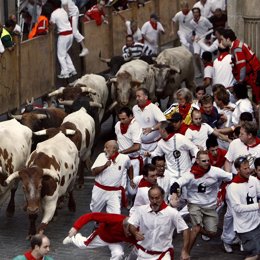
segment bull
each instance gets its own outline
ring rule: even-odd
[[[55,214],[58,198],[65,195],[68,191],[69,197],[68,206],[70,211],[76,211],[76,205],[73,196],[73,188],[77,173],[79,161],[78,150],[74,143],[62,133],[59,133],[50,139],[38,144],[35,151],[31,153],[24,168],[11,174],[5,181],[6,185],[10,185],[14,179],[20,179],[22,183],[26,202],[25,210],[28,212],[30,222],[29,235],[30,236],[36,233],[36,221],[41,207],[42,207],[43,213],[41,224],[38,227],[37,232],[43,233],[49,223]],[[65,134],[73,134],[76,132],[72,130],[67,130]]]
[[[133,60],[121,66],[121,67],[117,73],[115,78],[112,78],[111,81],[113,84],[112,86],[114,98],[117,102],[119,106],[133,106],[136,104],[135,97],[135,93],[138,87],[144,87],[148,89],[150,95],[150,99],[155,100],[155,88],[154,73],[149,64],[141,60]]]
[[[15,209],[15,203],[14,198],[17,187],[17,183],[13,183],[13,185],[8,187],[4,187],[4,181],[15,172],[19,170],[25,166],[26,161],[30,155],[32,140],[32,131],[27,127],[19,123],[15,118],[11,120],[5,121],[0,123],[0,133],[1,137],[0,142],[0,197],[0,206],[2,206],[4,202],[7,198],[11,190],[11,195],[9,203],[6,212],[7,216],[13,216]]]
[[[168,106],[173,103],[174,98],[174,94],[181,86],[181,84],[184,80],[186,87],[193,91],[195,90],[193,57],[192,53],[185,48],[186,47],[181,46],[181,47],[172,48],[163,50],[156,58],[156,64],[151,66],[154,72],[155,78],[155,89],[156,95],[159,99],[163,99],[169,96]]]

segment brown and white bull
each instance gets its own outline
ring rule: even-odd
[[[118,72],[117,71],[116,77],[111,79],[111,82],[113,82],[113,88],[114,98],[118,103],[119,106],[133,106],[136,104],[135,93],[138,87],[144,87],[148,89],[150,95],[150,99],[154,100],[155,96],[155,90],[154,73],[149,64],[141,60],[133,60],[122,65]]]
[[[30,223],[29,235],[36,234],[36,226],[35,222],[42,207],[43,214],[41,223],[38,228],[37,232],[43,232],[48,224],[52,219],[56,210],[58,198],[64,195],[68,192],[69,196],[68,206],[70,211],[76,211],[76,205],[73,196],[73,188],[77,173],[79,161],[78,150],[74,143],[62,133],[59,133],[50,139],[38,144],[36,149],[27,160],[26,167],[21,170],[15,172],[6,179],[6,184],[9,185],[15,178],[20,178],[23,186],[23,190],[26,201],[25,209],[29,215]],[[74,131],[68,129],[67,134],[74,134]]]
[[[89,170],[91,165],[90,159],[91,153],[95,137],[95,122],[93,118],[89,115],[83,106],[81,109],[66,116],[63,121],[62,125],[58,128],[51,128],[33,133],[38,136],[46,136],[47,138],[51,138],[61,131],[65,134],[68,129],[74,130],[75,134],[68,136],[74,143],[78,149],[80,158],[80,162],[78,172],[79,179],[77,183],[81,186],[84,182],[84,166],[86,165]]]
[[[185,48],[184,46],[179,47],[166,49],[161,52],[156,59],[156,64],[152,66],[155,76],[155,87],[156,95],[159,99],[169,97],[168,105],[172,104],[174,97],[174,93],[180,88],[183,81],[186,83],[186,87],[193,91],[195,90],[194,73],[193,57],[192,53]]]
[[[30,155],[32,139],[32,131],[27,127],[19,123],[16,119],[0,122],[0,169],[0,207],[1,207],[10,194],[11,190],[11,195],[9,204],[6,211],[8,216],[12,216],[14,214],[15,206],[14,196],[17,188],[17,185],[13,183],[13,185],[6,187],[3,186],[6,178],[12,175],[15,171],[19,170],[25,166],[26,161]]]

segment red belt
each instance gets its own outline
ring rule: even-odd
[[[125,190],[123,186],[118,187],[106,186],[101,184],[96,181],[95,180],[95,185],[100,188],[107,191],[121,191],[122,196],[121,200],[122,204],[122,206],[126,208],[127,207],[127,203],[126,194]]]
[[[68,35],[72,34],[72,30],[68,30],[70,31],[64,31],[59,33],[59,35],[65,36]]]
[[[144,165],[143,160],[143,159],[141,155],[140,155],[136,157],[130,157],[129,155],[131,161],[132,160],[137,159],[139,162],[140,167],[139,168],[139,175],[142,175],[143,163]]]
[[[144,252],[151,255],[160,255],[158,259],[156,260],[161,260],[166,254],[168,252],[170,253],[171,259],[172,260],[174,260],[174,252],[173,248],[170,248],[163,252],[159,251],[154,251],[145,249],[145,248],[138,244],[135,246],[139,249],[140,249]]]

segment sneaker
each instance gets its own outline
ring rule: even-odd
[[[75,75],[77,75],[77,71],[75,70],[69,73],[69,77],[71,77]]]
[[[56,76],[61,79],[65,79],[70,77],[69,74],[60,74]]]
[[[244,250],[241,240],[240,242],[240,251],[243,252]]]
[[[90,51],[86,48],[83,48],[80,54],[78,55],[81,57],[82,57],[88,54],[89,52]]]
[[[232,253],[233,252],[232,248],[229,244],[223,243],[225,251],[228,253]]]
[[[63,243],[64,245],[72,243],[72,241],[71,237],[67,236],[63,241]]]
[[[205,235],[201,235],[202,240],[207,241],[211,240],[209,239],[211,238]]]

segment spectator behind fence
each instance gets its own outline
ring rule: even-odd
[[[107,19],[106,21],[106,16],[104,11],[105,1],[101,0],[100,2],[95,5],[89,10],[85,13],[83,21],[84,22],[92,20],[95,20],[97,25],[99,26],[100,25],[104,22],[104,23],[108,23]]]
[[[13,33],[17,35],[21,35],[22,31],[20,25],[17,24],[17,19],[15,15],[16,14],[11,14],[8,19],[9,20],[13,22],[14,24]]]
[[[42,259],[47,260],[53,260],[53,258],[46,255],[49,253],[50,249],[50,241],[47,236],[41,234],[37,234],[31,238],[30,245],[31,243],[31,250],[26,252],[24,255],[20,255],[12,259],[15,260],[33,260],[31,259],[40,260]]]
[[[8,51],[12,51],[14,48],[14,42],[13,42],[11,34],[4,28],[2,24],[0,24],[0,36],[2,44],[4,48],[10,50]]]
[[[34,26],[30,32],[28,36],[28,39],[31,39],[40,35],[44,35],[48,33],[49,27],[49,21],[52,10],[52,5],[48,4],[46,4],[42,7],[42,11],[41,14],[38,18],[38,19]]]

